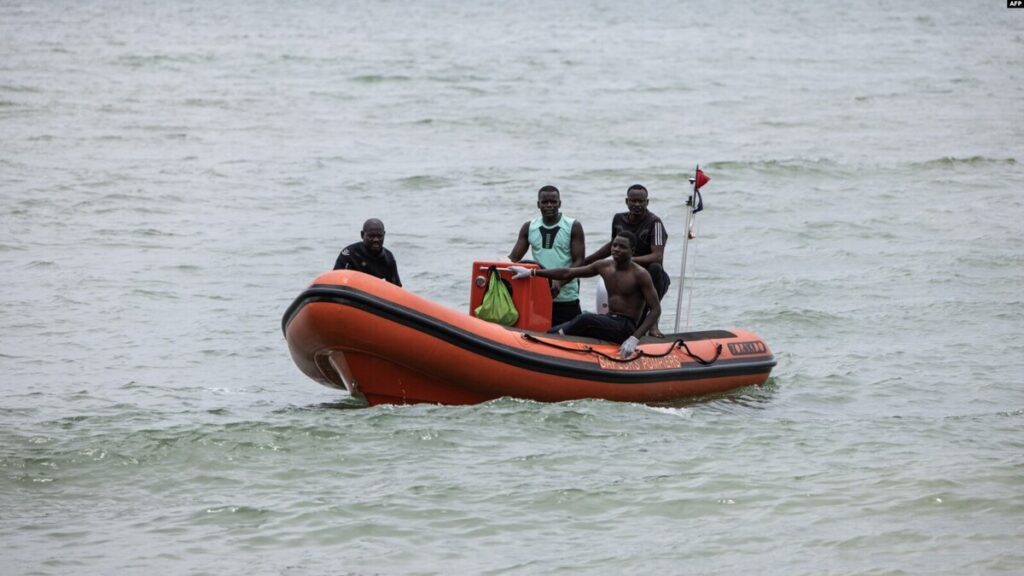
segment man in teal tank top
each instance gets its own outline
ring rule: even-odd
[[[564,216],[560,211],[561,203],[559,189],[549,185],[539,189],[537,205],[541,216],[526,222],[521,227],[518,238],[509,256],[510,261],[520,262],[529,247],[535,261],[545,268],[569,268],[583,265],[585,254],[585,237],[582,225],[574,219]],[[573,279],[565,282],[551,280],[552,302],[552,324],[557,325],[571,320],[582,313],[579,301],[579,279]]]

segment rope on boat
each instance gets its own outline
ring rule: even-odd
[[[677,339],[676,341],[684,351],[686,355],[692,358],[701,365],[709,365],[714,363],[720,356],[723,350],[723,347],[721,343],[716,343],[716,351],[714,357],[710,360],[705,360],[690,351],[686,343],[681,339]]]
[[[677,339],[673,341],[671,346],[662,354],[651,354],[639,349],[634,356],[625,359],[599,351],[588,345],[584,345],[582,348],[563,346],[550,341],[538,338],[528,333],[524,333],[522,337],[528,341],[545,345],[561,350],[572,352],[589,353],[597,355],[614,362],[625,363],[631,362],[641,357],[658,358],[665,357],[678,347],[688,356],[701,365],[711,365],[719,358],[723,350],[722,344],[717,342],[715,356],[710,360],[706,360],[691,352],[686,343],[683,339]]]

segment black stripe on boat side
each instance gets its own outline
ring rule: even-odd
[[[313,285],[302,293],[287,309],[282,319],[282,328],[286,335],[288,324],[307,303],[324,302],[350,306],[420,331],[476,354],[501,362],[516,365],[529,370],[564,377],[616,383],[645,383],[679,379],[684,380],[766,373],[776,364],[774,357],[752,360],[741,359],[721,360],[709,366],[698,365],[679,369],[648,371],[607,370],[588,362],[569,360],[508,347],[441,321],[433,317],[347,286]]]
[[[677,333],[666,333],[663,338],[655,338],[647,336],[641,339],[641,344],[648,343],[655,343],[681,339],[689,343],[697,341],[715,339],[723,340],[732,338],[736,338],[736,334],[723,329]],[[287,334],[287,326],[307,297],[307,291],[300,295],[286,310],[282,318],[282,332]],[[347,287],[343,288],[335,285],[311,285],[309,290],[324,288],[338,290],[342,289],[353,292],[364,294],[371,298],[377,298],[372,295],[354,288]],[[547,335],[557,339],[595,343],[601,343],[601,341],[590,338],[569,336]],[[415,310],[392,303],[391,305],[406,310],[408,314],[423,315]]]

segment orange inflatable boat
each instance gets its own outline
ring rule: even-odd
[[[737,329],[669,334],[659,339],[646,337],[631,358],[618,358],[619,345],[586,338],[545,334],[550,324],[550,295],[545,278],[535,277],[513,281],[513,299],[521,317],[514,327],[501,326],[445,307],[379,279],[357,272],[340,270],[323,274],[290,305],[281,323],[293,359],[304,374],[327,386],[342,389],[372,405],[418,403],[473,404],[505,396],[552,402],[588,398],[647,403],[658,403],[722,392],[765,383],[776,362],[768,346],[754,333]],[[486,285],[485,272],[493,262],[475,262],[472,276],[471,311],[479,304]]]

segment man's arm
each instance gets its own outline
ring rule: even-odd
[[[573,223],[571,231],[570,244],[570,252],[572,260],[571,267],[580,267],[586,264],[585,259],[585,234],[581,224],[578,220]]]
[[[665,232],[664,225],[660,218],[655,217],[648,227],[648,236],[650,240],[651,253],[643,256],[637,256],[632,260],[645,268],[654,263],[664,266],[663,260],[667,236]]]
[[[651,247],[652,253],[642,256],[637,256],[633,258],[633,261],[645,267],[653,263],[657,263],[664,266],[663,261],[665,247],[663,243],[662,245],[652,245]]]
[[[611,241],[610,240],[595,252],[584,259],[583,265],[588,265],[594,262],[608,258],[611,254]]]
[[[519,233],[518,238],[508,257],[513,262],[519,262],[524,256],[529,246],[528,238],[529,226],[529,220],[522,225]]]
[[[391,278],[389,281],[393,284],[401,287],[402,285],[398,272],[397,266],[397,262],[393,255],[394,254],[390,254],[390,273]]]
[[[596,262],[585,266],[569,268],[529,269],[517,266],[510,266],[509,270],[513,272],[513,280],[524,278],[531,276],[535,276],[557,280],[564,282],[576,278],[587,278],[595,276],[599,274],[598,269],[600,262]]]
[[[351,268],[351,260],[348,253],[348,249],[344,249],[338,256],[334,265],[333,270],[347,269]]]
[[[647,305],[650,309],[649,313],[641,324],[634,333],[634,336],[639,339],[649,332],[652,336],[660,338],[665,336],[658,327],[661,311],[660,301],[650,276],[645,270],[641,270],[640,279],[640,287]]]

